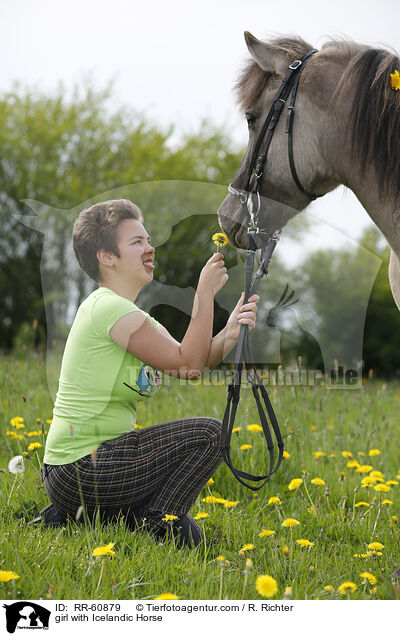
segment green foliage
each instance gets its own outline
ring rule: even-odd
[[[125,107],[111,110],[112,85],[100,90],[94,87],[89,76],[83,86],[75,86],[70,98],[62,84],[52,96],[17,85],[0,97],[0,153],[3,158],[0,164],[0,294],[4,301],[0,305],[0,342],[3,349],[9,350],[21,341],[15,339],[23,322],[39,321],[34,345],[43,344],[46,327],[51,346],[57,323],[63,332],[67,311],[77,290],[81,301],[88,291],[86,275],[71,266],[70,248],[72,223],[85,202],[104,199],[104,192],[111,192],[111,196],[124,196],[123,192],[115,193],[115,189],[145,182],[188,180],[209,183],[226,184],[239,164],[240,155],[231,149],[225,132],[217,130],[203,121],[197,131],[185,136],[177,146],[172,143],[173,127],[165,130],[148,120],[144,114],[132,111]],[[22,224],[16,217],[31,212],[23,202],[28,199],[45,203],[40,212],[40,224],[34,217]],[[160,197],[143,196],[143,204],[160,206]],[[221,188],[218,201],[214,195],[207,213],[213,213],[223,197]],[[163,222],[172,226],[171,219],[164,215]],[[46,233],[46,251],[41,232]],[[169,216],[173,213],[171,198]]]
[[[32,353],[25,361],[12,356],[0,370],[2,433],[0,437],[0,570],[14,570],[20,578],[0,585],[0,599],[152,599],[166,591],[183,599],[261,599],[255,587],[257,576],[269,573],[278,583],[277,599],[284,598],[285,587],[291,586],[293,599],[344,599],[337,590],[343,581],[353,581],[358,589],[349,596],[357,600],[396,599],[396,594],[388,574],[398,567],[399,541],[398,528],[399,508],[398,485],[393,484],[387,494],[360,485],[365,473],[358,473],[341,453],[347,451],[362,464],[369,464],[384,474],[384,479],[398,481],[398,431],[399,383],[366,382],[359,390],[327,390],[321,386],[278,386],[270,392],[281,425],[288,457],[267,485],[255,495],[237,482],[224,463],[213,476],[215,483],[203,489],[190,513],[207,512],[210,516],[201,521],[208,543],[207,550],[202,543],[194,550],[176,550],[171,539],[157,544],[143,531],[130,532],[124,524],[88,526],[73,524],[61,529],[26,526],[48,502],[39,473],[44,447],[27,453],[24,474],[13,475],[6,469],[12,456],[23,454],[32,438],[44,444],[52,407],[46,383],[43,356]],[[156,399],[141,403],[138,413],[138,425],[146,426],[194,414],[221,417],[226,399],[226,386],[173,382]],[[232,455],[234,466],[258,474],[266,468],[266,447],[261,433],[248,431],[246,427],[258,421],[253,398],[243,390],[236,421],[241,430],[233,434]],[[16,430],[23,439],[13,439],[5,431],[11,428],[10,419],[17,416],[24,417],[24,428]],[[113,557],[92,557],[93,548],[115,542]],[[359,559],[355,554],[367,554],[370,541],[379,541],[385,546],[382,553]],[[239,504],[233,507],[202,501],[212,493]],[[363,583],[360,573],[369,571],[378,578],[376,586]],[[282,520],[295,517],[301,524],[292,530],[282,527]],[[51,355],[49,361],[52,373],[58,373],[61,359]],[[293,492],[287,489],[291,479],[303,478],[302,486]],[[315,546],[304,549],[295,543],[298,538],[309,539]],[[221,584],[219,554],[230,562],[224,570]],[[245,585],[244,568],[247,556],[253,563]],[[281,505],[267,504],[271,495],[280,497]],[[263,529],[275,530],[274,536],[258,536]],[[325,481],[325,487],[310,482],[315,476]],[[254,548],[239,554],[243,544],[254,544]],[[40,437],[27,437],[27,432],[40,430]],[[251,443],[252,449],[240,450],[243,443]],[[332,595],[324,589],[327,584],[335,588]],[[356,507],[360,500],[368,503],[368,507]],[[381,454],[368,454],[377,449]],[[391,499],[392,505],[382,503]]]
[[[389,376],[400,373],[400,315],[393,298],[388,279],[388,269],[390,250],[382,241],[382,236],[376,228],[369,228],[360,238],[358,247],[351,250],[318,250],[310,255],[297,272],[298,284],[296,289],[307,297],[309,303],[313,310],[318,333],[318,342],[305,331],[289,330],[282,344],[283,357],[294,359],[300,354],[303,358],[303,365],[309,368],[323,368],[322,349],[326,359],[335,359],[351,368],[350,352],[354,343],[361,342],[364,374],[368,374],[371,368],[376,375]],[[382,262],[378,270],[376,255]]]

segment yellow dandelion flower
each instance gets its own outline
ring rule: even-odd
[[[37,442],[31,442],[28,447],[28,451],[32,451],[34,450],[42,447],[42,444]]]
[[[281,525],[283,527],[295,527],[301,524],[300,523],[298,520],[297,520],[293,518],[288,518],[284,520]]]
[[[207,496],[201,500],[204,502],[207,503],[219,503],[224,504],[228,501],[227,500],[211,495],[212,496]]]
[[[341,453],[343,457],[347,458],[351,458],[353,456],[351,452],[349,451],[342,451],[342,453]]]
[[[382,502],[382,505],[393,505],[393,501],[388,499],[384,499]]]
[[[241,430],[241,427],[235,427],[232,429],[232,433],[233,433],[237,432]]]
[[[392,519],[395,523],[398,522],[398,518],[395,514],[394,516],[393,514]]]
[[[336,458],[337,455],[334,453],[332,453],[328,456],[331,458]]]
[[[381,451],[378,449],[373,449],[369,450],[368,454],[370,457],[377,456],[381,454]]]
[[[353,459],[348,461],[346,466],[349,468],[359,468],[360,466],[359,462],[355,459]]]
[[[360,553],[362,554],[357,553],[353,555],[353,557],[358,558],[364,558],[362,559],[368,558],[372,556],[372,552],[370,551],[366,552],[368,553]]]
[[[245,450],[250,449],[252,448],[252,444],[243,444],[240,446],[240,450]]]
[[[289,454],[286,450],[284,451],[283,452],[283,459],[287,459],[290,458],[290,452]]]
[[[216,482],[212,479],[214,478],[210,478],[206,483],[206,486],[210,486],[214,484]]]
[[[288,546],[287,545],[283,545],[282,548],[282,550],[284,554],[288,554],[289,550]]]
[[[154,600],[179,600],[179,597],[171,593],[164,593],[156,597],[155,598]]]
[[[325,590],[329,593],[333,595],[335,591],[333,587],[334,586],[329,585],[325,585],[327,586],[324,586],[324,590]]]
[[[378,492],[389,492],[391,489],[391,487],[386,485],[387,484],[379,483],[374,486],[374,490]]]
[[[199,520],[204,519],[209,517],[209,513],[203,512],[198,512],[194,517],[195,520]]]
[[[360,574],[360,577],[365,580],[369,580],[368,581],[371,585],[375,585],[377,583],[377,579],[372,573],[366,572],[364,572]]]
[[[370,472],[369,476],[373,478],[378,478],[382,479],[384,478],[384,474],[380,471],[376,470],[374,470]]]
[[[373,486],[376,482],[375,478],[370,477],[372,476],[367,476],[362,479],[361,484],[362,487],[369,487]]]
[[[267,529],[263,529],[259,534],[258,536],[261,537],[268,536],[272,536],[276,533],[275,532],[274,530]]]
[[[24,418],[19,416],[16,416],[10,420],[11,425],[15,426],[15,423],[19,423],[24,422]]]
[[[310,540],[304,539],[300,539],[296,540],[296,543],[302,547],[310,547],[314,546],[314,543],[309,541]]]
[[[399,484],[399,482],[395,480],[388,480],[387,482],[386,480],[386,485],[389,486],[394,486]]]
[[[279,497],[275,496],[271,496],[268,501],[268,504],[266,505],[281,505],[282,503]]]
[[[225,501],[224,506],[226,508],[232,508],[237,506],[240,502],[241,501]]]
[[[358,454],[358,455],[363,456],[365,456],[365,453],[363,451],[359,451]]]
[[[277,583],[275,579],[268,575],[259,575],[256,580],[256,588],[258,593],[262,596],[266,598],[271,598],[277,593],[278,589]]]
[[[314,485],[320,486],[324,486],[325,485],[325,481],[318,477],[313,479],[312,478],[311,483]]]
[[[178,519],[178,516],[170,514],[165,514],[165,516],[161,519],[166,522],[176,520]]]
[[[311,506],[307,508],[308,513],[311,514],[316,514],[316,510],[312,507]]]
[[[356,583],[351,582],[347,581],[341,584],[338,588],[338,592],[343,595],[344,595],[348,592],[352,593],[356,591],[357,587]]]
[[[25,435],[29,437],[32,437],[37,436],[41,434],[41,430],[40,432],[36,431],[32,431],[30,432],[26,432]]]
[[[284,594],[285,598],[291,597],[293,592],[292,591],[292,586],[287,586],[285,589]]]
[[[223,233],[219,232],[212,235],[212,242],[218,247],[222,247],[226,245],[228,242],[227,236]]]
[[[356,509],[357,508],[362,507],[368,507],[371,505],[367,502],[361,501],[355,504]]]
[[[6,582],[20,578],[20,575],[19,575],[12,571],[6,571],[0,570],[0,582]]]
[[[356,468],[356,472],[359,473],[369,473],[372,469],[373,467],[369,465],[361,465]]]
[[[314,451],[313,454],[314,458],[317,459],[321,458],[322,457],[326,456],[326,453],[321,451]]]
[[[252,432],[262,432],[263,430],[261,426],[257,424],[250,424],[252,425],[247,425],[247,430],[251,431]]]
[[[226,560],[225,556],[221,555],[220,555],[216,557],[216,560],[219,561],[226,561]]]
[[[378,542],[372,542],[367,546],[370,550],[374,550],[375,551],[384,549],[385,546],[382,543]]]
[[[115,552],[111,549],[114,547],[115,543],[109,543],[108,545],[95,548],[92,553],[93,556],[102,556],[111,555],[111,556],[115,555]]]
[[[391,81],[391,88],[395,90],[400,90],[400,75],[398,70],[395,70],[393,74],[392,72],[390,75]]]
[[[289,490],[295,490],[299,488],[303,482],[303,479],[299,478],[294,478],[296,479],[292,479],[288,487]]]
[[[243,545],[240,551],[242,552],[256,548],[255,547],[255,545],[251,543],[249,544],[247,544]]]

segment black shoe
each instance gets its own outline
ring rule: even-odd
[[[190,514],[186,514],[178,519],[171,521],[163,521],[165,513],[160,511],[146,508],[143,512],[142,523],[142,527],[146,530],[157,540],[163,540],[172,532],[178,547],[187,546],[191,547],[196,547],[204,538],[202,530]]]
[[[40,516],[27,523],[28,526],[32,524],[37,525],[40,523],[44,523],[44,525],[52,527],[60,527],[66,525],[67,518],[62,512],[58,510],[54,504],[51,503],[39,512]]]

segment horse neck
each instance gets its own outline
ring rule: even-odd
[[[348,166],[347,174],[343,176],[342,183],[352,190],[375,224],[380,230],[395,253],[400,257],[400,235],[397,226],[398,221],[400,217],[400,203],[390,196],[381,196],[374,169],[372,167],[367,170],[365,175],[361,175],[356,165],[352,167]]]

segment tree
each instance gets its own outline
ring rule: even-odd
[[[165,181],[188,180],[207,183],[226,183],[239,163],[239,154],[232,150],[224,132],[215,131],[203,121],[198,132],[187,136],[177,148],[171,147],[172,126],[167,130],[162,130],[143,115],[123,107],[112,113],[109,107],[112,85],[96,90],[88,77],[83,87],[76,86],[69,100],[62,84],[55,95],[50,96],[16,85],[0,99],[0,293],[3,300],[0,306],[0,347],[10,350],[20,330],[37,321],[36,344],[46,328],[51,337],[48,345],[51,349],[53,338],[64,337],[68,319],[86,295],[94,288],[94,284],[77,267],[71,248],[71,227],[80,209],[110,194],[115,199],[129,189],[141,193],[144,207],[164,205],[163,225],[172,225],[175,211],[173,198],[166,204],[159,199],[156,184]],[[211,196],[209,209],[202,212],[215,212],[216,193]],[[155,187],[142,187],[146,183]],[[39,215],[32,214],[32,207]]]

